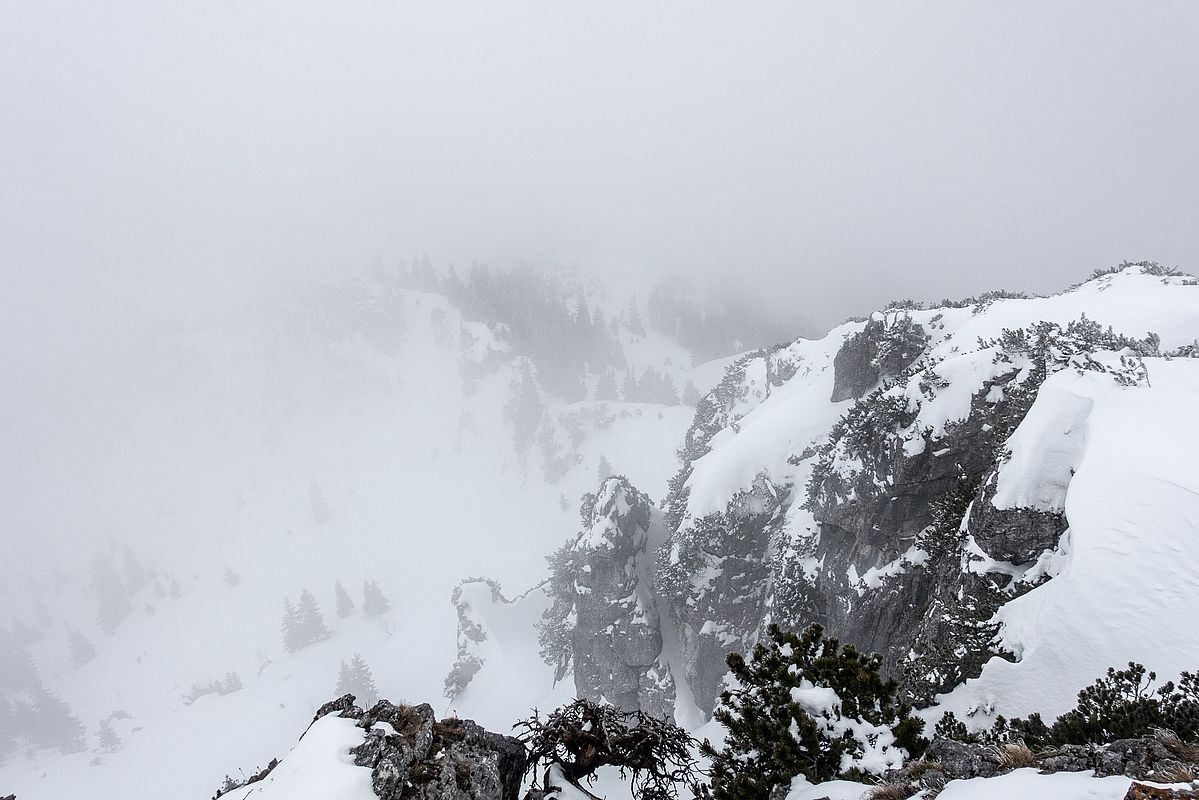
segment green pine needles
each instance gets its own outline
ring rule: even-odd
[[[705,741],[701,749],[711,760],[711,792],[715,800],[765,800],[773,787],[786,784],[799,774],[816,783],[837,778],[859,779],[901,765],[907,759],[921,755],[928,743],[921,735],[923,721],[910,715],[910,707],[895,702],[896,683],[880,676],[881,656],[865,654],[825,636],[822,627],[814,624],[799,636],[771,625],[767,642],[756,645],[748,661],[737,653],[726,659],[735,680],[722,694],[714,717],[729,730],[722,750]]]

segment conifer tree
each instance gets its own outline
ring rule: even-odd
[[[34,643],[42,638],[42,632],[28,623],[22,617],[14,617],[11,626],[11,637],[18,647],[23,647]]]
[[[292,653],[296,652],[303,647],[302,638],[300,631],[300,618],[297,608],[285,597],[283,620],[281,627],[285,652]]]
[[[341,581],[338,579],[335,583],[335,598],[336,614],[338,618],[345,618],[351,615],[355,607],[354,603]]]
[[[699,403],[701,396],[698,390],[692,381],[688,380],[684,388],[681,399],[682,404],[694,409]]]
[[[315,524],[322,525],[330,519],[331,515],[331,509],[320,487],[314,478],[310,481],[309,490],[309,508],[311,516]]]
[[[630,299],[628,314],[628,327],[631,333],[637,336],[645,336],[646,332],[637,301],[636,297],[634,294]]]
[[[107,752],[114,752],[120,747],[120,738],[113,729],[108,719],[102,719],[99,724],[98,736],[100,747]]]
[[[34,744],[41,747],[56,748],[65,753],[79,752],[85,748],[85,727],[72,713],[68,705],[59,697],[49,691],[39,683],[29,691],[32,702],[32,712],[25,726],[27,735]]]
[[[0,765],[16,750],[16,742],[13,734],[16,730],[16,714],[12,705],[4,695],[0,693]]]
[[[821,626],[813,625],[800,637],[771,624],[767,641],[755,645],[750,661],[735,652],[726,659],[735,680],[722,694],[714,716],[729,731],[720,750],[705,741],[701,750],[712,759],[712,792],[715,800],[766,800],[775,787],[787,785],[798,774],[817,784],[866,767],[856,762],[872,744],[891,766],[901,766],[905,757],[919,757],[928,743],[920,735],[924,721],[910,716],[909,707],[893,703],[897,684],[880,677],[881,658],[825,638]],[[881,745],[883,735],[892,741]]]
[[[234,571],[230,566],[226,565],[224,573],[224,579],[227,585],[234,588],[238,587],[242,580],[239,574]]]
[[[88,662],[95,656],[96,652],[92,643],[80,632],[72,628],[68,628],[68,644],[71,657],[73,663],[78,666]]]
[[[632,369],[628,369],[622,383],[622,397],[625,402],[640,402],[641,400],[638,384]]]
[[[360,705],[366,708],[374,706],[378,701],[378,694],[371,670],[360,654],[355,654],[349,663],[342,661],[340,664],[337,691],[337,695],[353,694]]]
[[[602,375],[596,386],[595,397],[596,401],[614,401],[619,399],[619,395],[616,383],[615,374],[613,370],[609,367]]]
[[[103,553],[97,553],[93,559],[91,569],[92,587],[98,607],[98,620],[102,629],[110,634],[123,618],[132,611],[126,588],[108,556]]]
[[[33,602],[34,614],[37,623],[44,629],[49,627],[52,621],[49,612],[47,608],[40,598],[35,598]]]
[[[302,632],[303,646],[328,638],[330,634],[314,597],[306,588],[300,592],[298,603],[298,612],[300,629]]]
[[[512,427],[515,446],[518,452],[524,452],[533,440],[543,414],[541,399],[529,363],[525,362],[522,367],[521,376],[511,385],[512,395],[504,408],[504,418]]]
[[[375,617],[385,614],[390,608],[389,602],[376,581],[372,580],[364,581],[363,594],[364,598],[363,605],[363,611],[369,617]]]
[[[672,406],[677,405],[681,402],[672,376],[667,372],[662,375],[660,386],[660,397],[659,402]]]
[[[597,467],[597,477],[601,482],[613,474],[613,470],[612,466],[604,455],[601,454]]]
[[[148,572],[129,547],[125,546],[123,550],[123,571],[129,593],[135,593],[146,586],[149,581]]]

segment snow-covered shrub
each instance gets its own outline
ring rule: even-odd
[[[209,694],[226,695],[243,689],[243,682],[237,672],[228,672],[224,678],[206,682],[198,682],[193,684],[188,693],[184,698],[184,702],[189,705],[201,697]]]
[[[1192,753],[1199,744],[1199,672],[1183,672],[1178,683],[1168,682],[1155,689],[1156,675],[1139,663],[1129,662],[1126,669],[1108,668],[1106,675],[1079,691],[1077,707],[1061,715],[1051,726],[1043,722],[1040,714],[1030,714],[1027,719],[998,717],[990,729],[973,733],[951,713],[947,713],[936,726],[936,736],[961,741],[995,745],[1022,741],[1034,749],[1053,746],[1100,744],[1152,735],[1160,731],[1168,731],[1181,743],[1190,743]]]
[[[842,647],[836,639],[825,639],[821,626],[813,625],[800,636],[770,625],[768,642],[756,644],[749,661],[734,652],[727,660],[734,681],[722,694],[714,717],[729,730],[721,750],[705,742],[701,748],[712,760],[711,793],[716,800],[755,800],[768,797],[772,789],[801,774],[814,783],[839,777],[858,778],[901,766],[907,759],[921,755],[927,743],[920,735],[924,722],[910,715],[909,706],[895,703],[896,683],[883,680],[880,674],[881,656],[862,654],[850,645]]]

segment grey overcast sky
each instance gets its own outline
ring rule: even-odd
[[[426,252],[437,262],[500,261],[531,253],[602,266],[744,276],[830,320],[861,312],[892,296],[960,295],[998,286],[1048,291],[1081,278],[1094,267],[1142,257],[1199,270],[1199,3],[1193,2],[635,2],[231,2],[5,0],[0,5],[0,265],[4,280],[4,336],[81,319],[125,319],[154,304],[243,292],[258,276],[342,269]]]

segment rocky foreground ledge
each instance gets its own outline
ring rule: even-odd
[[[517,739],[487,731],[473,721],[450,718],[438,721],[430,704],[396,705],[383,699],[366,711],[355,705],[355,695],[348,694],[322,706],[316,713],[313,722],[331,715],[352,720],[365,731],[364,741],[349,751],[355,765],[371,769],[371,789],[380,800],[517,800],[526,768],[526,749]],[[243,783],[228,783],[215,797],[221,797],[245,786],[264,779],[272,772],[269,768]]]
[[[518,800],[530,760],[525,744],[517,738],[488,731],[472,721],[453,718],[438,720],[430,704],[396,705],[384,699],[369,709],[359,708],[350,693],[320,707],[303,740],[315,739],[303,755],[298,748],[285,762],[274,761],[259,773],[242,782],[229,781],[214,797],[235,800],[257,794],[257,783],[279,780],[290,760],[323,759],[326,751],[338,750],[341,767],[359,775],[361,796],[390,800]],[[881,800],[936,797],[951,781],[998,778],[1019,769],[1033,769],[1043,773],[1090,773],[1097,777],[1124,776],[1133,780],[1124,800],[1199,800],[1199,746],[1186,743],[1161,729],[1150,736],[1120,740],[1103,745],[1067,745],[1035,752],[1019,742],[986,746],[935,737],[923,757],[885,775],[878,785],[861,784],[861,797]],[[318,730],[332,721],[341,722],[345,744],[336,746],[318,735]],[[280,786],[268,787],[262,797],[288,797],[298,788],[284,778]],[[770,800],[786,800],[790,786],[778,786]],[[352,764],[370,770],[369,776],[348,766]],[[689,796],[681,785],[680,796]]]
[[[885,775],[883,784],[875,797],[935,797],[950,781],[998,777],[1018,769],[1032,768],[1046,774],[1059,773],[1091,772],[1097,777],[1122,776],[1134,779],[1124,800],[1199,800],[1199,789],[1163,788],[1145,785],[1139,781],[1169,784],[1188,783],[1199,779],[1199,746],[1184,743],[1168,731],[1157,731],[1154,735],[1120,740],[1101,745],[1065,745],[1035,752],[1022,743],[991,745],[966,743],[935,737],[923,757]],[[786,792],[779,792],[774,800],[782,800]],[[891,792],[883,795],[883,786]]]

